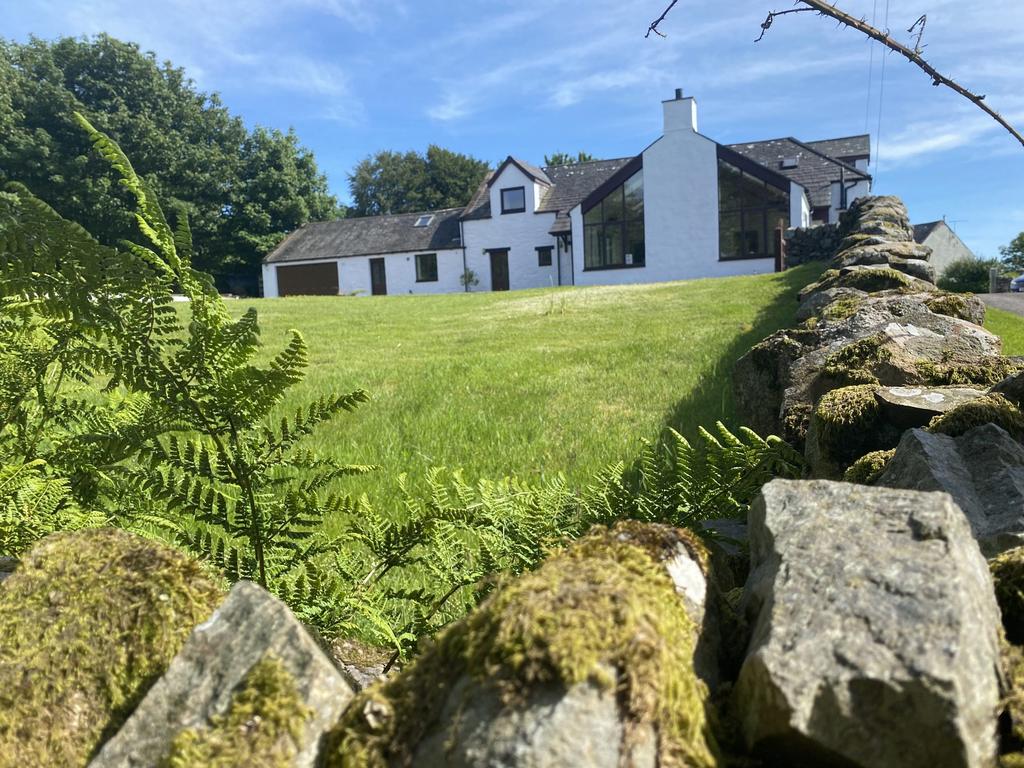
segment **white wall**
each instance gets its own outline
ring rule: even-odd
[[[665,135],[643,152],[645,245],[645,267],[584,271],[582,209],[578,206],[571,211],[577,285],[598,285],[668,281],[707,277],[774,272],[774,259],[760,259],[719,261],[717,143],[694,131],[696,107],[691,98],[665,102]]]
[[[952,261],[963,258],[973,258],[974,255],[958,236],[944,223],[940,223],[933,230],[923,244],[931,247],[933,251],[929,261],[933,265],[937,277],[941,276]]]
[[[829,223],[838,223],[840,216],[844,209],[841,208],[841,183],[837,181],[832,183],[831,188],[831,199],[829,215]],[[847,206],[851,205],[857,198],[869,195],[871,191],[870,181],[866,180],[862,180],[848,187],[847,195]]]
[[[538,193],[542,189],[516,167],[509,164],[491,187],[491,218],[465,221],[463,225],[468,267],[475,272],[480,281],[473,291],[491,291],[490,257],[484,250],[509,248],[509,283],[512,290],[558,285],[557,255],[553,254],[551,267],[539,267],[536,247],[556,246],[556,238],[548,233],[555,221],[555,213],[534,213],[538,200]],[[526,212],[513,214],[501,214],[501,188],[525,186]],[[563,261],[563,282],[569,284],[569,273],[565,271]]]
[[[384,258],[388,295],[415,294],[429,294],[459,292],[464,290],[460,280],[463,270],[462,249],[437,250],[438,280],[431,282],[416,282],[415,253],[431,253],[429,251],[340,258],[336,260],[339,278],[339,294],[344,294],[371,295],[371,285],[369,259],[374,258]],[[316,263],[324,260],[290,261],[282,264],[263,264],[264,298],[278,298],[276,267]]]
[[[809,228],[811,220],[811,206],[804,187],[794,182],[790,182],[790,228]]]

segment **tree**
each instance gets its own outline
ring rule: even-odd
[[[1020,232],[1008,245],[999,248],[1003,263],[1008,270],[1019,273],[1024,272],[1024,232]]]
[[[544,159],[545,166],[568,165],[581,163],[595,160],[594,156],[582,150],[580,150],[575,157],[570,154],[562,152],[556,152],[550,156],[546,155]]]
[[[462,206],[466,205],[485,177],[489,169],[484,161],[431,144],[424,155],[412,150],[404,153],[387,150],[381,151],[362,160],[348,177],[353,202],[352,213],[361,216],[406,213]]]
[[[138,173],[171,208],[186,211],[193,226],[196,266],[215,275],[223,288],[230,277],[242,276],[254,285],[261,257],[287,232],[313,218],[331,217],[338,209],[312,156],[293,135],[257,128],[251,132],[223,106],[217,95],[199,92],[183,70],[141,51],[138,46],[101,34],[91,39],[64,38],[51,42],[33,38],[25,45],[0,39],[0,181],[21,181],[66,218],[89,223],[90,231],[103,243],[111,246],[133,235],[132,201],[123,188],[101,172],[101,164],[89,151],[88,142],[70,116],[76,111],[87,114],[100,129],[111,136],[134,158]]]

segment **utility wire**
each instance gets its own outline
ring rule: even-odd
[[[879,163],[881,155],[882,135],[882,126],[884,99],[886,60],[887,60],[886,52],[883,51],[881,67],[878,118],[876,134],[875,168],[874,173],[874,180],[877,184],[879,173]],[[884,22],[883,28],[888,36],[889,20],[890,0],[886,0]]]

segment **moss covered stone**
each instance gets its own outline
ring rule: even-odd
[[[868,485],[872,484],[880,476],[895,453],[895,449],[890,449],[870,452],[853,463],[845,472],[843,478],[847,482]]]
[[[857,385],[834,390],[823,396],[815,409],[808,434],[806,455],[814,477],[839,478],[850,465],[869,452],[893,448],[898,442],[901,430],[886,421],[875,385]]]
[[[585,682],[615,688],[626,720],[626,736],[649,724],[656,734],[659,766],[710,766],[717,763],[706,708],[707,690],[692,669],[697,630],[665,569],[658,566],[659,536],[644,539],[635,532],[599,529],[545,562],[540,569],[515,580],[499,590],[468,617],[444,632],[433,646],[396,677],[358,695],[332,736],[326,766],[411,766],[419,742],[438,725],[437,718],[460,678],[497,686],[510,706],[524,701],[537,687],[554,685],[566,690]]]
[[[989,563],[995,588],[996,598],[1002,614],[1003,625],[1009,640],[1016,644],[1024,643],[1024,547],[1019,547],[1000,554]]]
[[[968,301],[968,296],[952,293],[943,293],[938,295],[925,299],[926,306],[934,313],[978,323],[978,317]],[[981,321],[985,320],[982,315]]]
[[[963,403],[943,414],[934,418],[930,423],[928,429],[934,433],[958,437],[976,427],[990,423],[998,425],[1018,441],[1024,440],[1024,412],[1001,394],[990,393],[983,396]]]
[[[41,541],[23,558],[18,569],[0,587],[0,762],[7,766],[83,766],[104,739],[114,733],[153,682],[163,672],[195,626],[208,618],[223,597],[222,589],[208,577],[198,563],[162,545],[119,530],[95,529],[53,535]]]
[[[980,357],[970,362],[962,361],[920,361],[915,364],[921,382],[936,385],[953,385],[976,384],[990,385],[997,384],[1023,368],[1020,362],[1010,358],[995,356]]]
[[[208,728],[194,728],[183,731],[173,740],[171,751],[160,768],[235,768],[239,766],[250,768],[290,768],[299,750],[298,744],[311,711],[304,703],[292,676],[278,658],[267,656],[252,667],[223,715],[215,717]]]
[[[848,297],[839,299],[825,307],[820,314],[822,319],[832,321],[846,319],[853,316],[863,304],[863,299],[855,297]]]
[[[1024,768],[1024,649],[1016,645],[1012,645],[1004,640],[1002,648],[1002,661],[1004,684],[1001,725],[1002,750],[998,765],[1002,768]]]
[[[878,366],[891,360],[891,351],[886,347],[887,337],[880,333],[850,343],[828,357],[822,369],[822,373],[840,385],[871,384],[878,384],[879,380],[875,372]]]

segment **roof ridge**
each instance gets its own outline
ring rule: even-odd
[[[637,155],[631,155],[622,157],[615,158],[593,159],[591,160],[541,166],[542,169],[557,168],[570,167],[589,164],[607,162],[617,162],[623,160],[632,160]]]
[[[866,137],[870,139],[870,133],[862,133],[860,134],[855,134],[846,136],[815,140],[806,143],[819,143],[848,140],[850,139]]]

